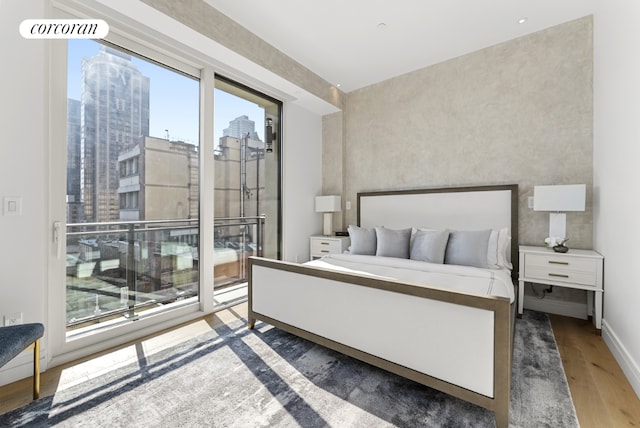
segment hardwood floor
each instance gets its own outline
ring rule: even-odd
[[[640,401],[601,336],[597,334],[591,322],[562,316],[550,315],[551,323],[561,356],[579,421],[582,428],[616,427],[640,427]]]
[[[562,359],[581,428],[624,427],[640,427],[640,402],[606,345],[589,321],[551,315],[551,322]],[[51,395],[60,390],[125,364],[143,353],[148,355],[171,346],[233,320],[246,317],[248,304],[244,303],[234,307],[146,338],[62,366],[51,368],[41,375],[41,396]],[[31,402],[31,378],[0,387],[0,414]]]

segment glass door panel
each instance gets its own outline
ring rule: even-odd
[[[247,258],[253,255],[280,258],[280,163],[281,156],[279,132],[281,103],[255,91],[217,75],[214,96],[215,174],[214,205],[215,217],[214,287],[216,291],[215,303],[219,305],[246,298]]]
[[[199,80],[117,47],[90,40],[73,39],[68,41],[67,170],[66,320],[68,330],[94,328],[95,324],[116,320],[136,319],[144,314],[169,309],[187,300],[197,300],[199,287],[199,152]]]

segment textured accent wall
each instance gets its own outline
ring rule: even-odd
[[[356,192],[373,190],[512,183],[520,185],[520,243],[539,246],[548,234],[548,213],[535,212],[527,207],[527,198],[533,195],[533,185],[587,183],[587,212],[567,214],[567,235],[573,248],[589,248],[592,244],[592,218],[591,197],[593,172],[592,113],[592,17],[586,17],[366,87],[348,94],[343,122],[325,119],[324,126],[344,126],[344,142],[339,139],[340,132],[324,129],[324,154],[338,153],[341,146],[344,158],[341,164],[332,154],[325,157],[323,171],[326,189],[335,187],[335,176],[342,172],[343,199],[352,201],[354,209],[344,212],[344,227],[356,222]]]
[[[343,134],[344,130],[343,125],[344,116],[343,112],[323,116],[323,142],[331,141],[333,144],[323,144],[322,157],[322,176],[323,178],[322,191],[324,195],[343,195],[343,163],[344,159]],[[334,230],[341,230],[346,229],[346,225],[343,225],[343,217],[342,213],[333,213],[333,224]],[[343,211],[345,207],[345,202],[343,197],[342,204]]]

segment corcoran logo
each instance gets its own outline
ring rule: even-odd
[[[104,20],[98,19],[27,19],[21,23],[19,29],[20,33],[24,38],[33,39],[100,39],[106,37],[109,31],[109,26]]]

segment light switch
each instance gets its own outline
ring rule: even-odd
[[[3,197],[3,216],[18,216],[22,214],[22,197]]]

